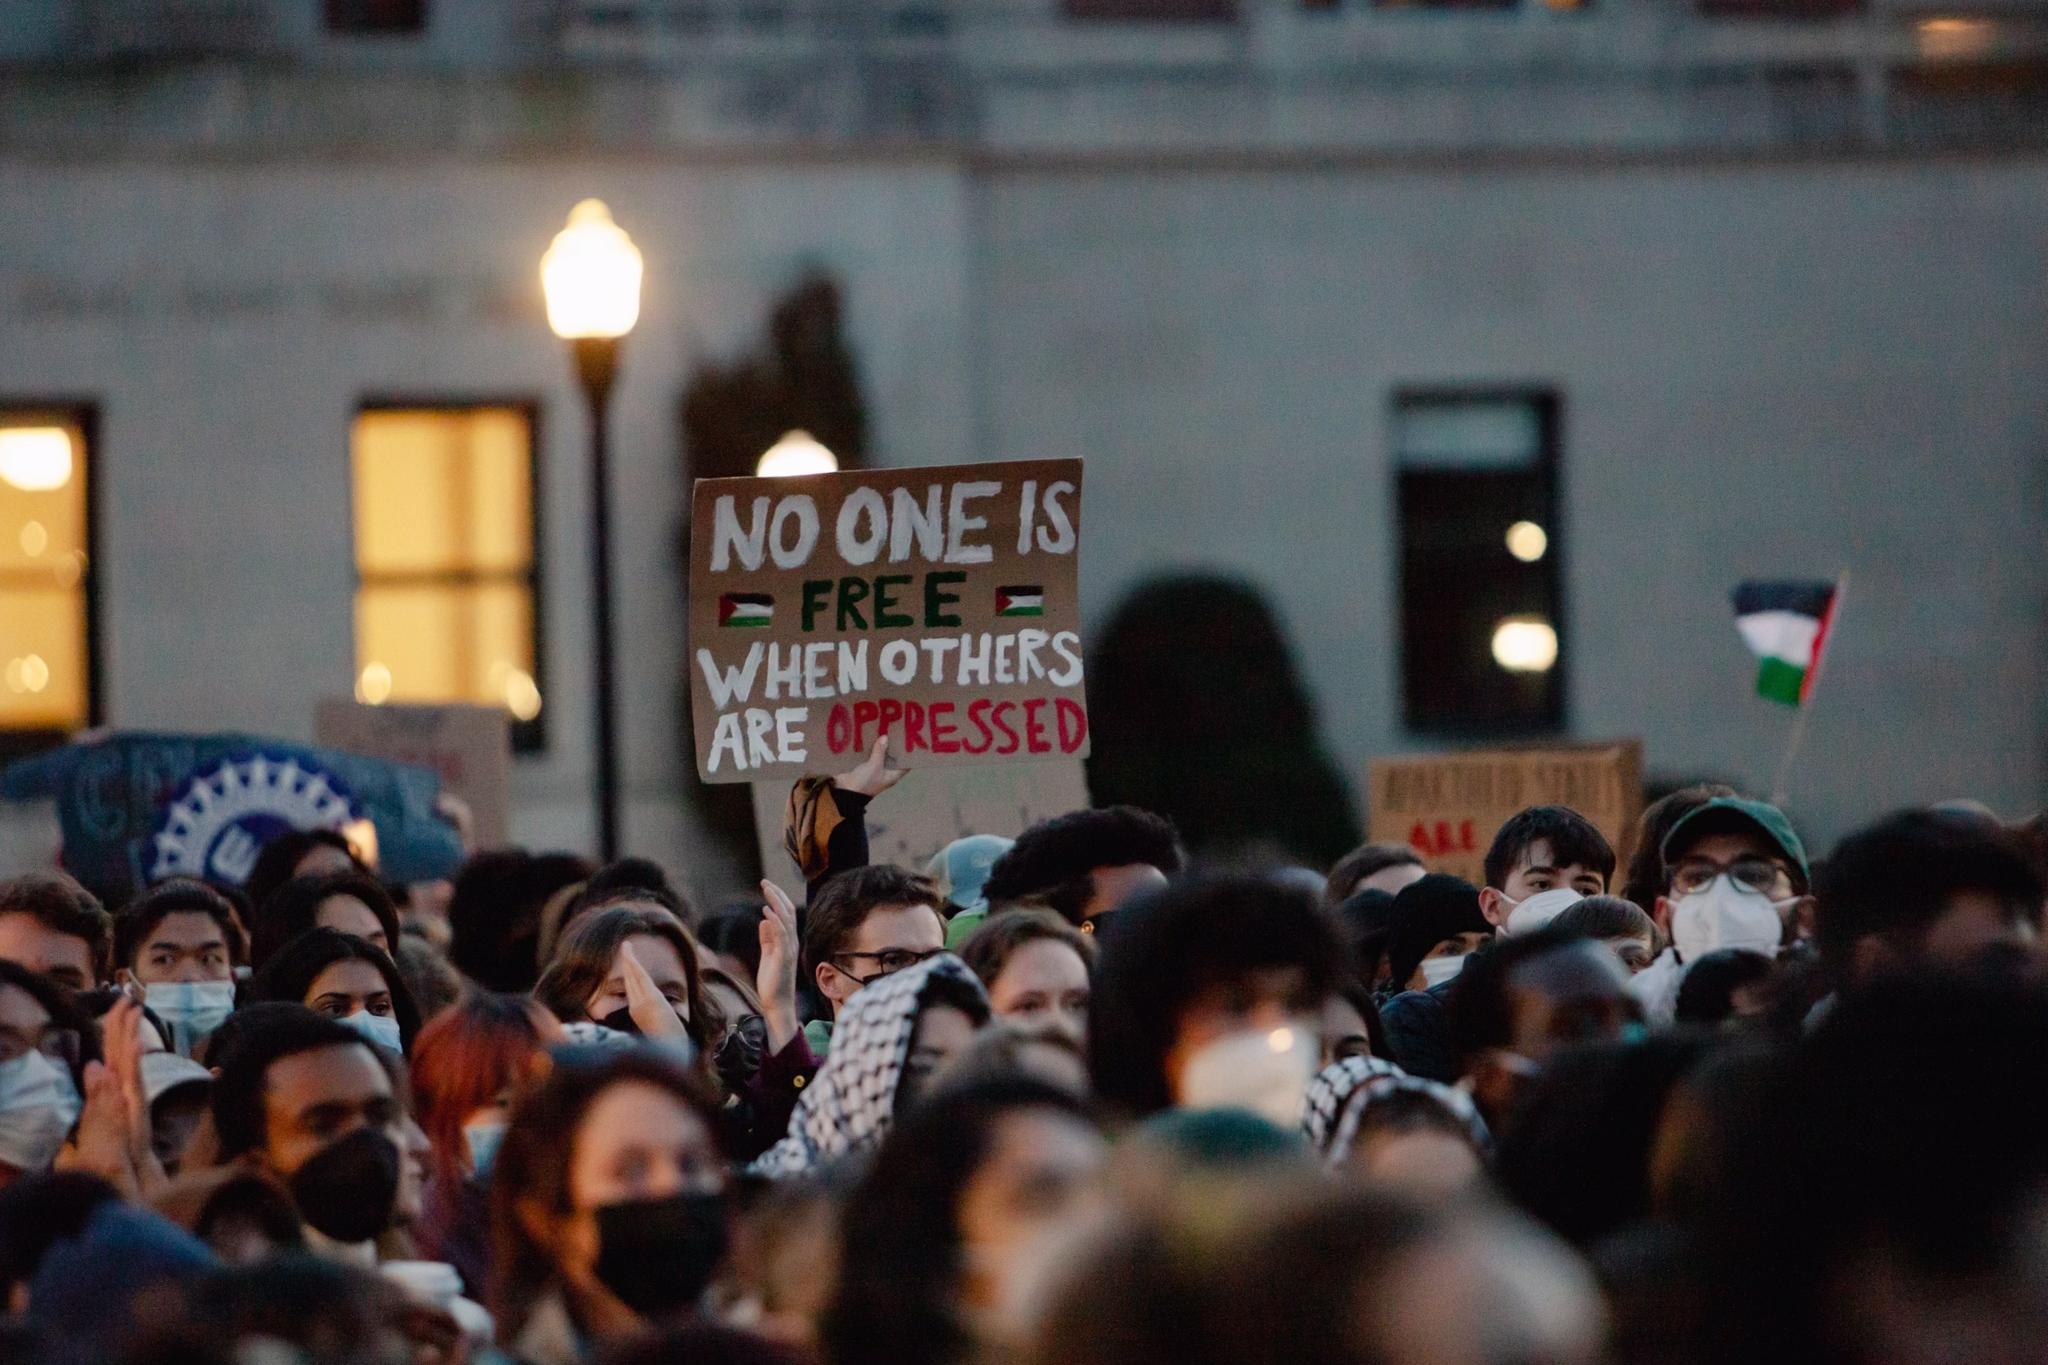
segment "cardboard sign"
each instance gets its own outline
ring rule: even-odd
[[[1013,838],[1032,823],[1090,805],[1084,766],[1078,760],[910,771],[898,784],[869,804],[866,814],[872,863],[891,864],[921,873],[941,847],[968,834],[993,834]],[[759,849],[765,874],[801,904],[805,896],[804,880],[783,847],[782,827],[790,782],[760,782],[751,788]]]
[[[1369,839],[1412,845],[1429,868],[1484,885],[1483,860],[1495,834],[1506,820],[1526,807],[1551,804],[1567,806],[1587,817],[1615,847],[1619,867],[1625,865],[1641,808],[1642,742],[1633,739],[1590,745],[1373,759],[1368,767]]]
[[[1082,467],[1078,459],[697,481],[691,533],[690,671],[699,776],[711,783],[784,779],[850,767],[880,733],[891,734],[895,760],[915,769],[1086,757],[1090,751],[1077,592]]]
[[[472,705],[364,705],[351,700],[322,700],[315,709],[315,742],[330,748],[432,768],[439,774],[444,788],[468,804],[474,817],[473,837],[477,848],[499,848],[509,843],[511,757],[507,716],[500,708]]]

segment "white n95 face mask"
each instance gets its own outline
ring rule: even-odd
[[[48,1169],[81,1112],[81,1100],[68,1068],[39,1051],[31,1051],[0,1065],[0,1162],[26,1173]]]
[[[395,1016],[371,1014],[367,1009],[360,1009],[351,1014],[340,1018],[338,1022],[354,1030],[368,1040],[394,1052],[402,1052],[402,1035],[400,1026]]]
[[[181,1055],[190,1057],[202,1040],[219,1028],[235,1008],[235,982],[230,981],[156,982],[145,985],[143,1003],[172,1029],[171,1047]]]
[[[1705,889],[1673,900],[1671,915],[1673,943],[1681,962],[1689,964],[1710,953],[1722,949],[1741,949],[1775,956],[1784,931],[1778,904],[1764,894],[1739,888],[1726,873],[1721,873]]]
[[[1265,1031],[1247,1031],[1230,1034],[1201,1048],[1188,1061],[1181,1076],[1179,1105],[1189,1109],[1237,1108],[1249,1110],[1289,1130],[1300,1124],[1308,1085],[1315,1074],[1320,1057],[1320,1040],[1307,1029],[1291,1026]]]
[[[1440,985],[1458,976],[1466,964],[1467,954],[1457,954],[1423,959],[1419,964],[1425,983],[1425,989]]]
[[[1558,887],[1531,895],[1518,902],[1513,902],[1513,908],[1502,923],[1501,932],[1508,936],[1528,934],[1543,928],[1566,909],[1584,899],[1583,894],[1569,887]]]

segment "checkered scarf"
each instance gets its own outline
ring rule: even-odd
[[[1397,1072],[1393,1075],[1372,1079],[1356,1091],[1353,1100],[1344,1106],[1340,1121],[1325,1153],[1326,1163],[1332,1170],[1342,1165],[1347,1159],[1363,1117],[1373,1104],[1397,1093],[1417,1093],[1429,1096],[1451,1112],[1465,1127],[1469,1138],[1483,1159],[1490,1158],[1492,1150],[1490,1131],[1469,1096],[1459,1089],[1433,1081]]]
[[[1313,1149],[1319,1152],[1326,1151],[1346,1102],[1360,1086],[1379,1078],[1407,1074],[1391,1062],[1368,1056],[1354,1056],[1342,1059],[1321,1070],[1311,1081],[1306,1092],[1302,1121],[1303,1132]]]
[[[958,957],[944,953],[864,987],[846,1002],[835,1025],[827,1058],[799,1099],[785,1137],[749,1167],[751,1173],[778,1178],[804,1174],[833,1159],[878,1145],[891,1125],[895,1098],[927,986],[938,977],[949,977],[970,984],[978,995],[984,992],[978,980]]]

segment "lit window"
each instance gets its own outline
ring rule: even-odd
[[[539,748],[544,702],[536,641],[533,410],[523,406],[480,406],[460,408],[387,407],[364,410],[355,420],[351,441],[358,587],[355,604],[356,696],[362,702],[465,702],[502,706],[512,718],[515,748]]]
[[[18,753],[60,742],[68,733],[94,723],[90,533],[88,490],[90,415],[77,409],[0,409],[0,753]]]
[[[1397,466],[1404,714],[1411,731],[1447,735],[1542,733],[1563,724],[1564,680],[1557,507],[1557,401],[1549,394],[1453,393],[1399,395],[1394,410],[1393,449]]]

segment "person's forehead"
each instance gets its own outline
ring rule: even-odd
[[[376,919],[375,912],[359,897],[352,893],[345,892],[329,896],[320,903],[315,914],[322,915],[350,916],[359,919],[366,917]]]
[[[16,945],[25,950],[32,947],[46,957],[65,959],[73,958],[91,964],[91,947],[84,939],[52,929],[32,914],[22,911],[0,913],[0,942]]]
[[[213,917],[201,911],[178,911],[167,914],[147,936],[147,944],[163,943],[184,946],[201,946],[209,943],[226,941],[224,931]]]
[[[655,935],[631,935],[620,945],[630,944],[635,957],[646,972],[657,981],[682,979],[684,972],[681,956],[674,944],[666,938]],[[615,953],[610,978],[623,979],[623,953]]]
[[[265,1072],[266,1094],[271,1103],[291,1113],[323,1104],[362,1104],[393,1095],[388,1075],[363,1043],[350,1043],[323,1047],[287,1056],[271,1063]]]
[[[320,972],[309,985],[309,994],[329,992],[347,992],[357,994],[369,994],[390,989],[376,965],[360,959],[351,958],[336,961]]]
[[[1688,861],[1709,861],[1724,864],[1744,857],[1758,857],[1782,862],[1782,853],[1767,836],[1755,828],[1734,828],[1709,833],[1694,841],[1669,859],[1673,867]]]
[[[659,1085],[633,1078],[608,1085],[590,1102],[574,1137],[572,1163],[594,1158],[601,1159],[622,1149],[688,1144],[709,1139],[709,1134],[698,1115],[676,1096]]]
[[[0,983],[0,1025],[25,1030],[39,1029],[51,1022],[51,1016],[33,996],[21,988],[10,983]]]
[[[898,904],[875,907],[863,920],[851,945],[854,950],[871,951],[898,946],[917,948],[931,946],[929,941],[935,934],[943,942],[943,927],[934,908],[921,904]]]

